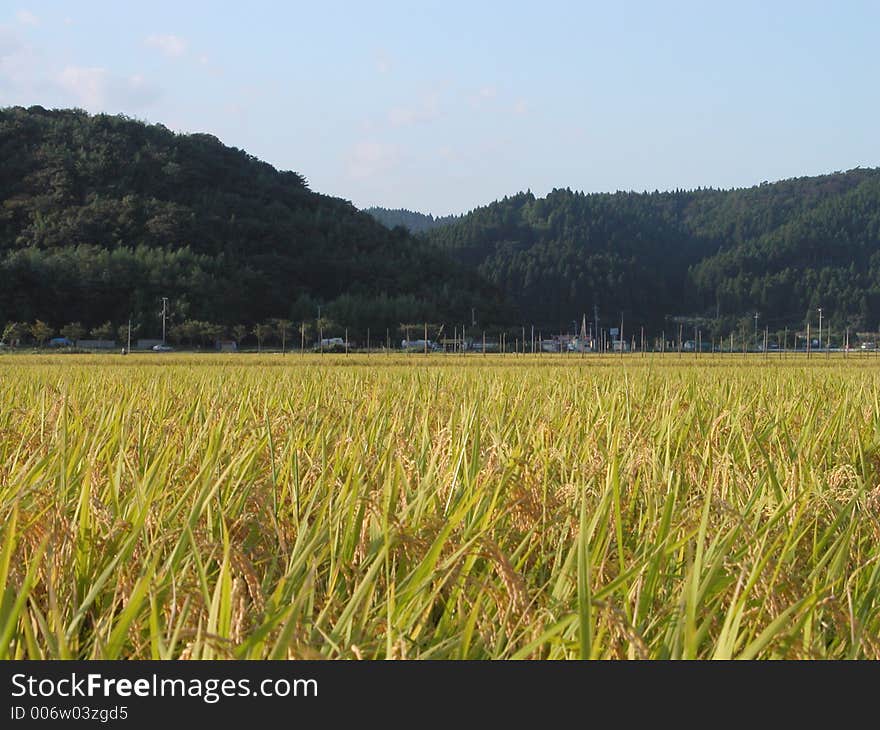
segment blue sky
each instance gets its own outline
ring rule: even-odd
[[[304,173],[314,190],[348,199],[360,206],[404,207],[436,214],[457,213],[527,188],[541,196],[555,187],[600,191],[743,186],[770,180],[880,164],[877,32],[880,27],[880,2],[753,2],[381,2],[124,2],[6,0],[0,10],[0,106],[37,104],[126,114],[180,131],[205,131],[276,166]]]

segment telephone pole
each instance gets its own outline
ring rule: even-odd
[[[758,351],[758,322],[759,314],[757,311],[754,315],[755,327],[755,333],[754,337],[755,345],[755,350]]]
[[[597,304],[594,304],[594,323],[595,327],[594,330],[596,339],[598,340],[600,335],[599,332],[598,320],[599,322],[598,313],[598,308]]]
[[[818,337],[819,347],[822,348],[822,307],[818,307],[818,316],[819,320],[818,325]]]
[[[165,345],[166,343],[166,322],[168,297],[162,297],[162,310],[161,314],[162,318],[162,344]]]

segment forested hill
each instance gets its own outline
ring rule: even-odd
[[[524,192],[475,210],[453,224],[427,232],[425,237],[496,283],[518,306],[521,319],[567,328],[585,312],[590,319],[597,305],[602,326],[613,326],[622,314],[633,325],[644,324],[654,332],[671,325],[669,318],[699,317],[710,335],[739,331],[746,318],[759,311],[761,327],[800,326],[821,305],[831,326],[875,330],[880,320],[880,169],[856,169],[843,173],[794,179],[737,190],[707,189],[646,193],[585,194],[558,188],[542,199]]]
[[[229,325],[254,323],[269,318],[314,319],[321,303],[322,315],[356,331],[368,326],[396,328],[401,322],[464,320],[475,307],[488,321],[506,318],[497,292],[474,272],[462,268],[436,249],[401,229],[391,231],[345,201],[311,192],[301,174],[281,171],[206,134],[185,135],[120,116],[90,115],[80,110],[0,109],[0,322],[44,320],[56,328],[74,320],[89,328],[108,320],[117,325],[133,317],[145,335],[156,332],[161,297],[169,297],[174,322],[191,319]]]
[[[413,233],[421,233],[442,226],[452,224],[462,216],[451,215],[436,217],[430,214],[426,214],[405,209],[389,209],[381,207],[371,207],[364,210],[389,229],[400,225]]]

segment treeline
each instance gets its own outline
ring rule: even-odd
[[[230,326],[211,322],[189,319],[167,327],[167,341],[175,344],[193,348],[213,348],[219,341],[232,340],[239,346],[245,344],[256,345],[259,350],[264,344],[279,344],[283,347],[289,347],[295,341],[300,348],[305,343],[311,345],[314,330],[326,326],[330,332],[335,328],[331,320],[323,318],[317,323],[303,322],[296,324],[289,320],[275,318],[257,324],[252,327],[241,324]],[[81,322],[70,322],[57,329],[42,320],[31,322],[7,322],[0,332],[0,341],[4,346],[19,347],[25,345],[33,345],[40,348],[53,344],[53,337],[64,342],[56,343],[65,346],[75,346],[89,340],[116,343],[127,349],[130,340],[133,346],[142,335],[141,325],[127,323],[116,327],[110,320],[90,329],[83,326]]]
[[[430,231],[424,237],[492,281],[517,305],[519,319],[568,330],[584,313],[591,322],[597,309],[601,327],[613,326],[622,317],[631,324],[643,324],[655,333],[674,330],[682,319],[699,323],[709,337],[740,331],[743,319],[759,311],[759,324],[775,330],[800,326],[822,306],[827,323],[836,328],[877,330],[880,311],[880,169],[857,169],[844,173],[788,180],[739,190],[702,189],[647,193],[586,194],[558,188],[542,199],[524,192],[475,210],[452,225]]]
[[[175,325],[188,320],[252,327],[273,317],[295,321],[317,318],[318,309],[348,319],[352,328],[394,326],[402,321],[462,319],[478,310],[484,322],[502,321],[510,317],[497,290],[472,271],[402,229],[390,231],[346,201],[313,193],[299,173],[281,171],[206,134],[183,135],[121,116],[91,115],[81,111],[14,107],[0,112],[0,323],[42,320],[57,329],[73,320],[91,329],[108,320],[118,327],[132,317],[149,337],[160,331],[161,297],[169,298]]]
[[[452,215],[435,217],[430,214],[426,214],[405,209],[389,209],[381,207],[371,207],[364,210],[385,226],[390,229],[400,226],[413,233],[422,233],[446,225],[450,225],[463,216]]]

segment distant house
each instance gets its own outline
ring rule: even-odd
[[[85,340],[84,338],[80,340],[77,340],[76,345],[78,348],[92,350],[112,350],[116,349],[116,343],[114,340],[94,339]]]
[[[421,339],[409,340],[404,339],[401,343],[401,349],[411,351],[420,351],[424,352],[426,350],[432,351],[439,348],[439,345],[437,345],[430,340]]]
[[[220,352],[238,352],[237,342],[234,340],[217,340],[215,344],[216,350]]]
[[[57,337],[49,340],[48,345],[50,347],[71,347],[75,345],[74,341],[66,337]]]
[[[138,339],[133,349],[142,350],[151,350],[154,346],[163,344],[163,341],[160,339]]]
[[[331,338],[324,338],[319,341],[316,349],[329,350],[340,350],[345,348],[345,341],[340,337],[333,337]]]
[[[500,352],[500,346],[497,341],[485,341],[485,352]],[[484,344],[482,340],[475,340],[468,345],[468,349],[475,352],[484,352],[483,348]]]

